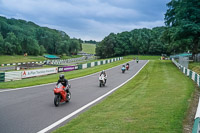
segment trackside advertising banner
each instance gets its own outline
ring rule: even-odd
[[[58,72],[58,68],[57,67],[55,68],[50,68],[44,69],[32,70],[28,70],[22,71],[22,78],[26,78],[38,76],[51,74],[56,73]]]
[[[64,67],[58,67],[58,72],[66,72],[76,70],[78,69],[78,66],[66,66]]]

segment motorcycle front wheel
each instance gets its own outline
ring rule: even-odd
[[[100,80],[99,85],[101,88],[102,86],[102,82]]]
[[[54,102],[54,104],[56,107],[59,106],[60,102],[60,96],[59,95],[55,95]]]
[[[67,93],[67,98],[66,102],[69,102],[71,98],[71,92],[69,90]]]

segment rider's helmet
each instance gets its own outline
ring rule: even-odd
[[[59,78],[62,80],[64,79],[64,74],[60,74]]]
[[[102,73],[105,73],[105,70],[102,70]]]

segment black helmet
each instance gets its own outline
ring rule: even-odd
[[[59,78],[62,79],[64,79],[64,74],[60,74]]]

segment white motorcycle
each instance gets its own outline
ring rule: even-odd
[[[99,75],[99,85],[100,87],[105,86],[106,82],[106,77],[108,76],[104,77],[103,73],[100,77]]]

